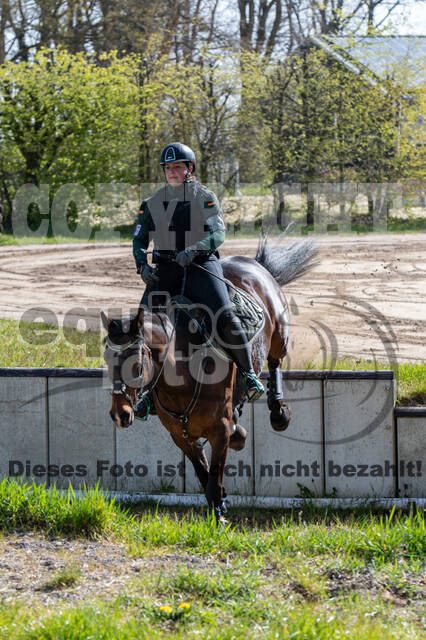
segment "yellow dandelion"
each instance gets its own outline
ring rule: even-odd
[[[159,609],[161,612],[169,615],[172,614],[173,610],[171,606],[167,605],[163,605],[165,606],[161,606]]]
[[[186,602],[182,602],[178,607],[178,609],[185,611],[189,610],[190,608],[190,604]]]

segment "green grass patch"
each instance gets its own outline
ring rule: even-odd
[[[238,238],[242,239],[259,238],[261,226],[269,228],[272,236],[279,235],[286,227],[289,222],[294,221],[298,226],[299,231],[302,235],[313,234],[315,230],[314,225],[306,225],[306,212],[299,209],[293,209],[287,213],[287,219],[282,225],[278,226],[275,217],[262,215],[253,220],[245,220],[243,214],[237,222],[227,222],[227,235],[228,239]],[[17,245],[53,245],[66,243],[73,244],[104,242],[132,242],[134,227],[133,223],[117,225],[111,232],[110,238],[104,231],[102,236],[97,237],[92,230],[90,237],[80,237],[76,234],[71,233],[66,236],[47,237],[43,236],[23,236],[18,238],[10,233],[0,233],[0,246]],[[407,215],[406,217],[389,217],[386,230],[380,233],[417,233],[426,231],[426,217],[414,216]],[[353,234],[377,233],[371,215],[359,215],[353,217],[350,232],[344,232],[339,229],[337,224],[332,223],[328,225],[327,234],[319,235],[333,235],[337,232],[344,235]],[[258,197],[270,195],[270,190],[256,185],[246,185],[243,189],[243,195]]]
[[[42,236],[24,236],[16,237],[12,234],[4,233],[0,233],[0,246],[23,245],[40,245],[73,244],[82,244],[87,242],[91,242],[95,243],[95,241],[84,237],[78,237],[77,235],[61,236],[50,237]],[[117,238],[111,238],[111,242],[117,242]],[[109,240],[107,239],[102,239],[102,242]]]
[[[212,519],[198,516],[192,511],[182,517],[166,512],[144,511],[136,519],[130,535],[127,539],[131,553],[144,556],[150,549],[169,547],[220,556],[227,553],[240,553],[260,557],[268,554],[276,558],[292,556],[301,552],[307,556],[328,555],[344,552],[352,557],[375,562],[377,566],[396,558],[423,559],[426,554],[426,535],[424,515],[420,512],[396,516],[394,511],[387,515],[372,516],[371,512],[340,515],[336,513],[328,514],[309,506],[302,518],[295,519],[292,512],[280,517],[279,521],[272,520],[271,524],[252,522],[250,526],[218,528]]]
[[[296,512],[245,510],[231,510],[229,527],[220,527],[202,510],[183,510],[137,506],[130,515],[112,501],[100,497],[99,492],[83,492],[81,501],[86,515],[82,518],[73,494],[59,495],[36,486],[4,481],[0,486],[1,525],[4,531],[29,527],[58,534],[77,535],[96,531],[98,536],[123,544],[127,552],[120,562],[133,564],[137,555],[139,571],[107,598],[100,583],[97,595],[84,602],[65,600],[59,605],[61,594],[73,593],[76,598],[87,577],[84,569],[76,564],[67,566],[42,585],[38,592],[55,592],[55,608],[25,601],[0,602],[0,638],[49,640],[161,638],[171,635],[176,638],[267,639],[277,638],[337,639],[350,637],[365,640],[399,639],[410,640],[424,637],[423,605],[425,584],[424,575],[426,540],[424,512],[417,511],[376,514],[364,509],[345,512],[315,509],[311,506]]]
[[[115,506],[113,501],[106,499],[102,493],[96,488],[84,490],[81,498],[76,496],[71,486],[63,496],[55,487],[46,489],[45,485],[30,484],[13,479],[5,478],[0,482],[0,529],[4,531],[11,531],[16,529],[31,530],[41,530],[47,533],[91,536],[112,531],[118,526],[123,516],[122,510]]]
[[[73,329],[64,329],[58,326],[35,322],[31,323],[21,322],[11,319],[0,319],[0,340],[1,366],[6,367],[73,367],[94,368],[104,366],[102,334],[94,332],[83,332]]]
[[[53,577],[42,585],[41,590],[46,591],[54,591],[56,590],[75,586],[78,582],[81,575],[80,569],[72,565],[70,565],[58,571],[57,571]]]
[[[397,404],[403,406],[426,406],[426,363],[416,363],[418,364],[405,363],[393,364],[368,360],[343,358],[332,362],[328,361],[322,366],[315,362],[309,361],[304,364],[303,368],[307,370],[319,370],[317,369],[334,370],[364,371],[393,370],[397,383]]]

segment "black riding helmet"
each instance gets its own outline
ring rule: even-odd
[[[193,165],[193,171],[195,171],[196,162],[194,152],[187,146],[179,142],[172,142],[163,148],[160,158],[160,165],[164,167],[165,164],[172,162],[178,162],[182,161]]]

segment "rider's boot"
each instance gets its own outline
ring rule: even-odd
[[[243,378],[243,384],[246,395],[249,402],[253,402],[259,398],[264,393],[264,389],[253,368],[250,350],[245,333],[241,325],[239,318],[231,311],[226,311],[220,316],[220,320],[218,324],[218,332],[223,346],[235,363]]]

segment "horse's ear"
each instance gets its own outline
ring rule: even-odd
[[[102,323],[107,332],[109,327],[110,321],[107,317],[103,311],[101,311],[101,315]]]
[[[143,326],[144,322],[144,308],[142,307],[140,307],[137,316],[138,329],[140,330]]]
[[[138,334],[143,325],[143,308],[140,308],[137,312],[132,318],[131,321],[130,330],[132,335]]]

